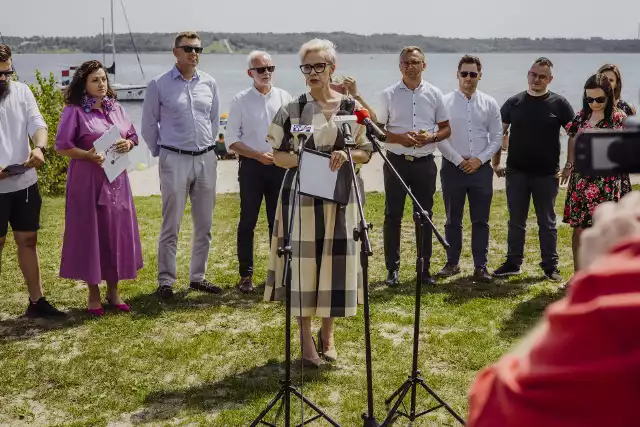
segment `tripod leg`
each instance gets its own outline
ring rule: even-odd
[[[250,425],[250,427],[255,427],[259,425],[262,420],[283,396],[285,392],[284,388],[283,387],[276,395],[267,406]]]
[[[417,382],[441,405],[459,422],[464,426],[466,421],[462,418],[443,400],[429,387],[426,384],[423,379],[418,379]]]
[[[290,392],[302,400],[305,404],[311,408],[319,415],[323,418],[334,427],[342,427],[332,419],[324,412],[295,389],[292,389]]]
[[[385,405],[389,405],[394,399],[397,396],[403,391],[407,384],[407,382],[406,382],[400,386],[390,397],[385,400]]]
[[[381,426],[385,427],[390,425],[394,418],[398,410],[398,409],[409,390],[412,386],[412,382],[413,381],[409,380],[403,384],[401,388],[396,391],[392,397],[396,395],[400,392],[400,394],[393,407],[388,414],[386,418],[382,423]],[[388,399],[389,402],[394,399]]]

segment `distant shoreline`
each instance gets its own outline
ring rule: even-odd
[[[428,53],[533,53],[538,52],[561,53],[640,53],[640,39],[622,39],[618,40],[597,38],[584,39],[544,38],[532,39],[526,38],[458,39],[409,35],[385,34],[361,35],[341,32],[327,33],[224,33],[200,32],[205,53],[234,53],[245,54],[257,48],[280,54],[296,53],[302,44],[312,38],[326,38],[334,42],[342,53],[382,54],[387,53],[398,53],[404,46],[413,45],[421,46]],[[17,37],[4,35],[5,42],[10,45],[14,53],[69,53],[102,54],[102,35],[79,37]],[[133,33],[133,34],[115,34],[115,45],[119,53],[152,53],[168,52],[172,48],[174,33]],[[130,42],[132,37],[135,43]]]

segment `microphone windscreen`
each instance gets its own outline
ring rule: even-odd
[[[366,109],[359,109],[355,111],[355,115],[357,118],[357,123],[359,124],[363,124],[364,120],[370,118],[370,114],[368,110]]]

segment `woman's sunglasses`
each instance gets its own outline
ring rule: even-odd
[[[479,73],[475,72],[460,71],[459,73],[462,78],[467,78],[465,77],[469,76],[472,78],[477,78],[479,75]]]
[[[320,73],[324,72],[327,66],[332,64],[328,63],[318,63],[316,64],[306,64],[300,65],[300,69],[303,74],[311,74],[312,71],[315,71],[316,73]]]
[[[199,54],[203,52],[203,47],[199,47],[193,46],[186,45],[182,46],[179,46],[184,52],[189,53],[195,52]]]
[[[262,74],[268,71],[272,74],[275,70],[275,66],[268,66],[266,67],[258,67],[250,68],[250,70],[253,70],[260,74]]]
[[[595,102],[600,104],[605,103],[607,98],[606,96],[596,97],[595,98],[586,96],[586,100],[588,104],[590,104]]]

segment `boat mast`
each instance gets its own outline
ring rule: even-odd
[[[116,81],[115,66],[115,57],[116,53],[115,42],[114,18],[114,4],[113,0],[111,0],[111,24],[112,32],[111,36],[112,52],[114,68],[113,79],[113,83],[117,82]]]

